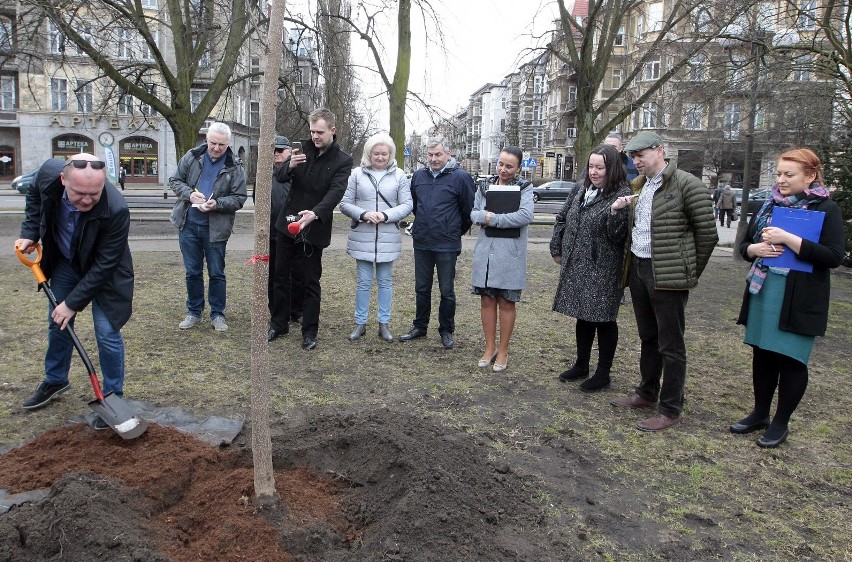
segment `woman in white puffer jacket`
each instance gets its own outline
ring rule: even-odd
[[[352,220],[346,250],[356,261],[358,274],[355,303],[355,328],[348,339],[354,341],[365,335],[371,291],[374,275],[378,289],[377,299],[378,307],[379,337],[390,343],[394,339],[389,327],[392,298],[392,264],[401,254],[401,238],[397,223],[411,213],[413,207],[409,180],[395,164],[395,144],[389,135],[382,133],[371,136],[366,142],[360,168],[354,169],[349,179],[347,189],[340,205],[341,211]]]

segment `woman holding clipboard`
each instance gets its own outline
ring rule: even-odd
[[[474,251],[472,267],[472,293],[481,296],[481,318],[485,341],[485,350],[478,363],[478,368],[485,368],[493,363],[493,372],[504,371],[508,365],[508,350],[516,316],[515,302],[519,302],[526,280],[528,225],[533,220],[534,208],[531,183],[519,177],[523,155],[519,147],[504,147],[499,155],[497,165],[497,176],[490,178],[488,184],[477,189],[471,216],[473,223],[481,226]],[[500,341],[497,346],[498,309],[499,313]]]
[[[830,269],[839,266],[844,255],[844,226],[839,206],[831,200],[824,184],[821,162],[814,152],[805,147],[781,153],[777,163],[777,183],[772,188],[772,195],[752,218],[739,250],[746,260],[753,262],[749,272],[738,323],[746,326],[744,342],[753,347],[752,376],[754,395],[754,409],[748,416],[730,426],[731,433],[744,434],[767,428],[756,443],[763,448],[775,448],[787,439],[789,419],[806,391],[808,379],[807,366],[815,337],[824,335],[827,325],[830,294]],[[774,417],[770,421],[769,410],[777,387],[778,401]]]

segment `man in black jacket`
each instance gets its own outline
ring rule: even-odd
[[[120,330],[131,316],[134,285],[133,266],[128,241],[130,219],[128,208],[123,196],[106,178],[103,161],[90,154],[78,154],[66,161],[57,158],[48,160],[42,165],[27,193],[25,216],[16,245],[23,253],[31,253],[40,239],[43,247],[42,268],[57,299],[58,307],[49,306],[49,327],[44,380],[22,406],[26,409],[39,409],[70,387],[68,375],[74,345],[65,328],[74,322],[75,315],[91,303],[103,382],[103,392],[122,396],[124,379],[124,343]],[[95,420],[95,429],[107,429],[108,425],[99,418]]]
[[[309,350],[316,348],[321,297],[322,252],[330,243],[334,208],[339,204],[345,192],[353,164],[351,156],[342,151],[336,140],[335,115],[324,107],[312,112],[309,116],[311,140],[302,142],[302,151],[294,148],[289,161],[274,171],[275,177],[280,182],[291,181],[290,191],[276,222],[277,235],[276,258],[273,286],[274,300],[267,341],[272,341],[289,332],[288,323],[291,317],[291,271],[300,274],[304,284],[302,328],[302,349]]]

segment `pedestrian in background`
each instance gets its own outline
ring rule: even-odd
[[[724,226],[727,220],[727,228],[730,228],[736,209],[736,194],[729,184],[726,184],[719,198],[717,206],[718,208],[718,215],[720,226]]]
[[[347,252],[356,260],[357,278],[355,301],[355,327],[348,339],[352,342],[365,335],[371,291],[374,276],[377,284],[377,297],[378,335],[387,342],[392,342],[394,338],[389,328],[393,293],[392,267],[395,260],[400,257],[402,245],[398,222],[410,214],[413,208],[409,181],[404,172],[397,167],[395,161],[396,144],[388,134],[382,133],[372,136],[366,141],[360,167],[353,170],[340,206],[341,211],[352,220],[347,241]]]
[[[623,292],[621,285],[628,214],[626,207],[612,208],[617,199],[627,200],[631,193],[619,154],[613,146],[601,145],[593,150],[588,160],[588,174],[582,186],[578,186],[568,198],[556,218],[550,245],[550,252],[555,262],[560,265],[560,275],[553,306],[554,311],[576,318],[576,359],[573,366],[559,375],[560,382],[585,379],[589,376],[591,352],[596,333],[598,340],[598,361],[594,376],[580,384],[581,391],[592,392],[610,387],[610,374],[618,339],[617,315]]]
[[[472,293],[481,296],[481,319],[486,348],[478,363],[478,368],[484,368],[493,363],[493,372],[504,371],[508,365],[509,346],[516,318],[516,303],[521,301],[521,291],[526,287],[526,275],[528,226],[534,218],[534,206],[531,183],[519,177],[523,155],[521,148],[510,146],[503,148],[498,156],[496,176],[489,179],[487,184],[478,188],[470,215],[472,222],[481,226],[473,253],[472,276]],[[488,192],[498,186],[517,186],[520,191],[518,208],[504,213],[486,208]],[[500,338],[497,346],[498,317]]]
[[[814,152],[805,147],[785,152],[779,156],[776,167],[777,183],[772,188],[772,195],[752,217],[746,235],[738,248],[743,258],[751,262],[738,323],[746,326],[744,342],[753,347],[752,376],[754,408],[748,416],[730,426],[730,432],[745,434],[766,428],[765,433],[757,439],[757,445],[767,448],[777,447],[787,439],[789,420],[805,393],[808,382],[808,364],[815,337],[824,335],[827,327],[830,298],[830,269],[839,266],[845,254],[844,224],[841,211],[824,185],[821,162]],[[807,240],[773,224],[775,214],[785,209],[801,209],[825,213],[818,241]],[[792,251],[798,259],[812,266],[811,272],[774,265],[763,261]],[[778,395],[775,415],[770,422],[769,411],[777,387]]]

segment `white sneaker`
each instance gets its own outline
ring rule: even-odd
[[[179,325],[179,329],[189,329],[193,327],[202,320],[200,317],[188,314],[185,318]]]
[[[212,324],[213,328],[217,331],[228,331],[228,325],[226,324],[224,316],[218,315],[211,319]]]

